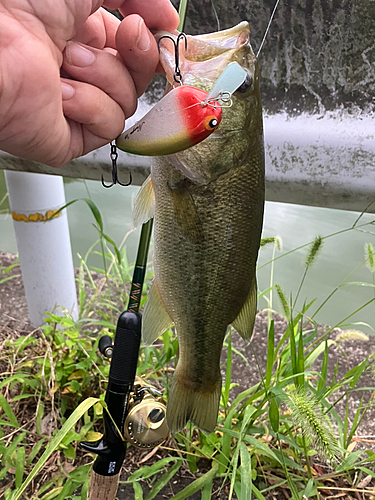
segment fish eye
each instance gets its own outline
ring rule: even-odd
[[[219,123],[218,119],[214,116],[211,115],[206,117],[205,118],[203,123],[206,130],[211,131],[215,129],[219,124]]]
[[[253,82],[253,80],[249,72],[247,72],[245,80],[241,85],[241,86],[237,88],[236,92],[244,93],[245,92],[252,86]]]

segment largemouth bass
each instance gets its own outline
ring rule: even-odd
[[[179,359],[173,378],[167,406],[167,422],[172,433],[181,430],[189,419],[204,432],[212,432],[216,425],[221,389],[220,358],[224,337],[230,324],[245,339],[251,338],[256,313],[257,289],[255,270],[262,228],[264,197],[264,157],[262,115],[259,88],[259,75],[257,62],[249,42],[249,26],[246,21],[231,29],[201,36],[188,36],[187,50],[179,57],[183,83],[208,92],[226,66],[234,60],[247,70],[246,80],[232,96],[232,107],[223,107],[222,121],[218,129],[201,143],[182,152],[153,159],[150,177],[139,192],[135,208],[135,219],[138,224],[154,216],[154,261],[155,279],[143,314],[143,336],[145,343],[151,344],[174,322],[179,342]],[[169,82],[173,82],[175,66],[173,44],[167,40],[161,40],[161,60]]]

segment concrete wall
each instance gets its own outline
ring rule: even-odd
[[[304,111],[316,111],[331,110],[341,106],[358,106],[362,109],[374,109],[375,103],[375,2],[371,0],[280,0],[265,44],[260,55],[259,62],[261,67],[262,81],[263,104],[266,110],[274,112],[286,109],[293,114]],[[189,0],[185,32],[193,34],[208,32],[217,30],[217,23],[213,7],[215,6],[221,29],[232,26],[243,20],[249,21],[251,29],[251,41],[253,48],[257,52],[269,21],[276,0]]]

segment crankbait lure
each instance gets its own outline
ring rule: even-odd
[[[116,145],[124,151],[135,154],[152,156],[169,155],[186,149],[200,142],[210,135],[220,124],[222,117],[222,110],[220,104],[214,101],[208,106],[201,106],[208,94],[204,91],[190,86],[181,85],[175,88],[168,93],[140,120],[117,139]]]

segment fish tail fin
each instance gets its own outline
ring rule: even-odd
[[[189,420],[201,430],[207,433],[213,432],[217,423],[217,419],[221,390],[221,378],[212,388],[212,390],[202,390],[189,388],[186,383],[182,383],[184,379],[180,377],[177,369],[174,376],[168,400],[167,411],[167,423],[169,428],[172,433],[176,433],[184,428],[186,424]]]

